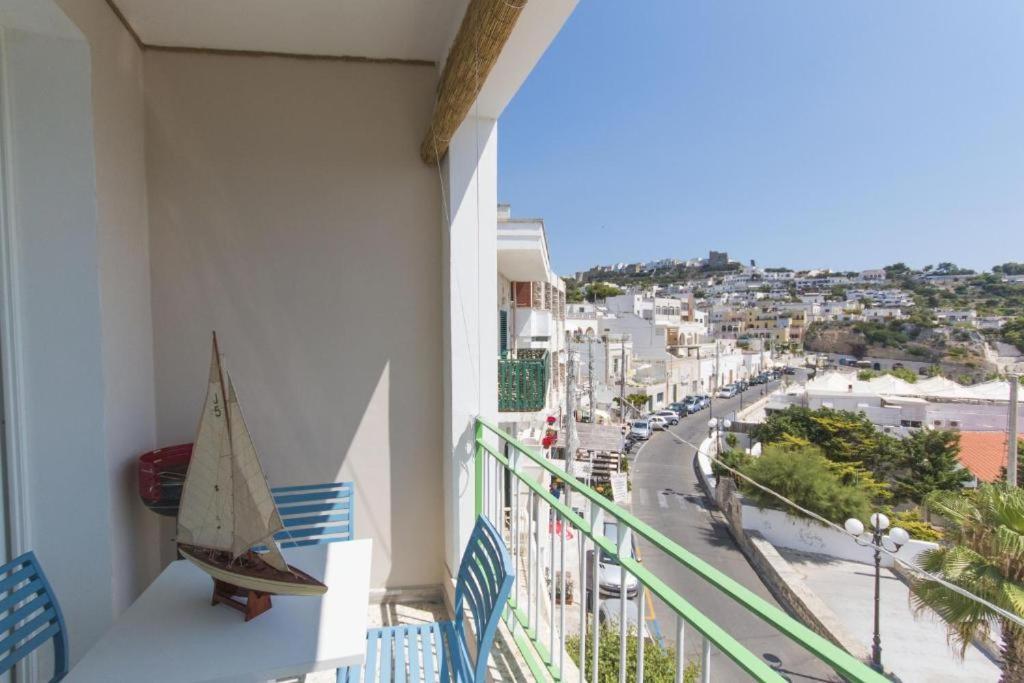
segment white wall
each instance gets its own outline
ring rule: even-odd
[[[452,137],[444,167],[448,227],[444,232],[445,265],[443,282],[444,394],[443,474],[445,509],[444,551],[449,573],[454,576],[474,523],[474,482],[473,459],[475,437],[474,418],[479,415],[497,423],[497,320],[494,295],[497,287],[497,120],[469,116]]]
[[[115,613],[124,610],[158,574],[163,565],[160,557],[172,558],[173,523],[145,509],[138,497],[136,456],[155,447],[155,421],[151,300],[149,268],[149,232],[145,178],[142,52],[104,0],[61,0],[60,5],[89,41],[92,67],[92,98],[98,220],[99,281],[105,393],[103,402],[107,429],[107,457],[110,481],[112,568]]]
[[[793,516],[779,510],[763,509],[743,504],[742,516],[744,529],[758,531],[774,546],[873,565],[873,548],[859,545],[847,534],[806,518]],[[938,546],[934,543],[912,539],[895,554],[906,562],[913,562],[919,553]],[[882,566],[892,566],[893,562],[890,555],[882,553]]]
[[[417,152],[432,109],[437,73],[425,66],[147,51],[145,55],[146,142],[150,216],[158,442],[166,444],[193,440],[208,367],[211,329],[217,331],[271,485],[354,480],[356,536],[374,538],[373,586],[437,585],[443,577],[442,442],[441,212],[438,170],[423,163]],[[494,282],[488,288],[488,321],[494,323]]]
[[[104,437],[104,383],[101,338],[96,206],[88,45],[72,24],[52,2],[1,0],[0,7],[3,118],[2,206],[3,210],[3,373],[5,388],[5,455],[10,463],[10,496],[22,522],[13,521],[13,551],[35,550],[53,585],[68,623],[72,661],[77,659],[97,640],[113,618],[106,444]],[[45,655],[39,678],[46,681],[51,659]]]

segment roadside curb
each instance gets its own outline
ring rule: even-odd
[[[862,661],[868,661],[869,655],[867,647],[849,635],[832,610],[805,584],[796,571],[778,552],[773,545],[756,532],[748,533],[744,530],[737,530],[722,510],[700,463],[700,453],[706,449],[705,444],[711,439],[706,439],[694,455],[693,462],[695,473],[709,503],[708,513],[714,523],[725,527],[748,562],[758,575],[762,583],[790,616],[796,619],[823,637],[834,643]],[[723,485],[727,482],[735,486],[730,479],[724,479]]]

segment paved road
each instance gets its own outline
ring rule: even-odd
[[[693,466],[694,447],[682,445],[668,433],[657,432],[637,453],[632,473],[632,509],[636,516],[773,604],[778,605],[744,557],[725,528],[714,522],[708,513],[705,498],[697,482]],[[751,651],[771,661],[781,660],[782,673],[794,682],[839,680],[830,669],[733,601],[715,590],[694,574],[648,544],[641,542],[640,546],[644,563],[682,596],[724,628]],[[672,431],[682,439],[697,445],[706,435],[709,412],[704,410],[681,421]],[[746,681],[751,679],[723,654],[715,651],[712,656],[711,674],[714,681]],[[676,616],[664,605],[655,599],[657,618],[667,643],[674,643]],[[740,398],[714,400],[714,416],[728,416],[739,409]],[[687,627],[685,637],[688,660],[699,657],[701,636]],[[745,406],[760,397],[762,386],[749,388],[744,397]]]

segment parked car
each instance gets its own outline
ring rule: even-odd
[[[734,384],[730,384],[723,387],[717,392],[716,396],[719,398],[731,398],[737,395],[738,391],[736,386]]]
[[[737,392],[741,392],[746,391],[749,387],[749,383],[745,380],[738,380],[735,385]]]
[[[668,409],[674,412],[680,420],[692,412],[690,409],[689,404],[688,405],[685,400],[682,402],[676,402],[669,404]]]
[[[645,419],[641,420],[636,420],[630,423],[630,435],[635,439],[645,440],[650,438],[652,434],[652,429],[648,420]]]
[[[672,410],[661,410],[663,411],[658,411],[655,415],[663,418],[669,425],[673,426],[678,424],[680,418],[679,414]]]
[[[700,409],[705,409],[710,407],[711,403],[711,397],[705,393],[704,395],[699,395],[698,397],[700,401]]]
[[[658,414],[653,414],[647,417],[647,418],[652,430],[665,431],[669,425],[667,419]]]
[[[618,597],[622,595],[621,568],[617,556],[601,549],[598,564],[598,574],[596,583],[599,587],[601,596],[606,596]],[[616,521],[605,521],[603,527],[603,535],[617,545],[618,541],[618,526]],[[625,593],[627,598],[635,597],[638,593],[639,584],[636,577],[627,573],[625,588]],[[594,586],[593,567],[593,550],[588,550],[586,559],[587,575],[587,586]],[[631,559],[636,559],[635,538],[629,549],[629,555]]]
[[[796,373],[796,369],[790,366],[785,366],[782,370],[783,374],[788,375],[795,375]]]
[[[687,407],[688,413],[692,414],[698,412],[703,409],[704,405],[700,396],[691,395],[686,397],[683,403]]]

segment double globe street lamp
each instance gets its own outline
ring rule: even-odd
[[[731,428],[732,424],[729,419],[710,418],[708,422],[708,433],[709,439],[714,433],[716,436],[716,445],[719,453],[721,451],[721,433],[723,429],[727,431]]]
[[[886,536],[884,532],[889,528],[890,520],[885,514],[875,512],[870,517],[871,531],[866,533],[864,523],[855,518],[847,519],[844,525],[845,529],[859,545],[873,547],[875,571],[874,584],[874,628],[872,646],[872,665],[878,672],[882,673],[880,635],[879,631],[881,554],[883,548],[890,552],[895,552],[910,540],[908,532],[900,527],[893,527]]]

